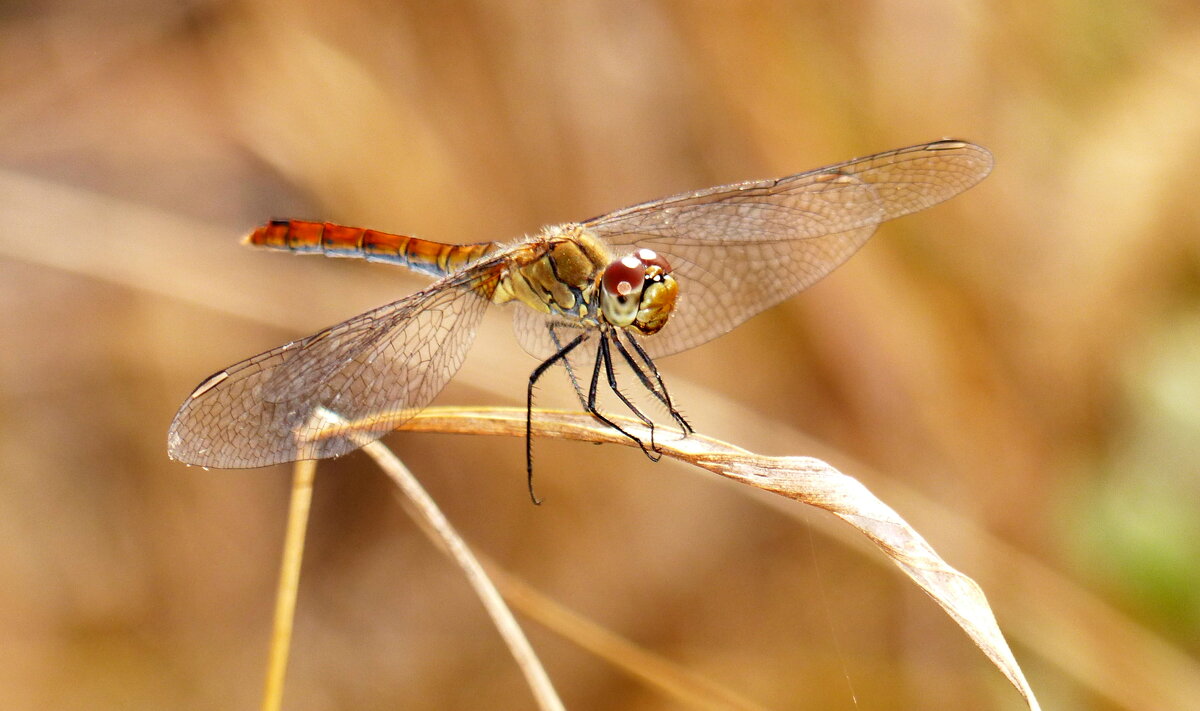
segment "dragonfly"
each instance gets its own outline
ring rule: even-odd
[[[526,401],[526,472],[530,498],[539,504],[533,488],[532,429],[534,384],[555,364],[565,367],[584,411],[638,445],[652,460],[658,457],[653,421],[619,389],[614,364],[632,372],[648,400],[660,402],[685,436],[695,431],[672,402],[655,361],[705,343],[815,283],[853,255],[883,222],[938,204],[974,186],[990,173],[994,160],[987,149],[962,140],[940,140],[884,152],[781,178],[733,183],[642,203],[579,222],[554,225],[514,241],[455,245],[366,229],[299,220],[271,220],[244,238],[249,245],[297,253],[360,258],[399,265],[437,278],[429,287],[233,365],[205,378],[184,401],[168,430],[168,455],[184,463],[219,468],[245,468],[343,455],[392,431],[426,407],[461,367],[488,305],[515,302],[514,329],[520,345],[541,362],[529,376]],[[637,437],[600,409],[597,395],[605,386],[647,427],[649,438]]]

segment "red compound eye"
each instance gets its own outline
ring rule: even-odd
[[[672,272],[670,264],[665,258],[653,250],[642,248],[635,251],[635,256],[647,267],[654,265],[659,267],[664,274]]]
[[[605,270],[602,280],[603,288],[610,294],[617,296],[626,296],[641,289],[644,283],[646,266],[639,258],[631,255],[611,263]]]

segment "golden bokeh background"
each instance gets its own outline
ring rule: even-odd
[[[658,364],[697,430],[764,454],[820,456],[858,478],[914,525],[950,563],[980,581],[1044,708],[1194,710],[1200,690],[1200,178],[1200,11],[1196,2],[525,2],[174,2],[61,0],[0,5],[0,699],[2,709],[237,709],[259,703],[290,470],[206,471],[167,461],[164,434],[175,408],[202,377],[242,358],[415,290],[424,280],[384,266],[255,252],[238,247],[238,236],[270,216],[327,219],[454,242],[503,239],[690,188],[785,174],[943,136],[970,139],[993,150],[998,165],[989,180],[949,203],[886,225],[858,256],[822,283],[716,341]],[[1021,699],[943,612],[845,524],[670,462],[654,465],[630,448],[537,441],[540,509],[527,500],[520,440],[401,433],[387,438],[476,547],[557,600],[654,652],[771,709],[1021,709]],[[533,703],[520,675],[462,578],[405,518],[388,482],[361,453],[319,467],[285,709],[526,709]],[[677,709],[675,702],[529,621],[525,625],[569,709]],[[533,361],[515,344],[504,308],[495,310],[440,404],[518,405]],[[542,389],[547,402],[570,402],[558,373]]]

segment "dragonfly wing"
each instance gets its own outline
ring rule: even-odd
[[[580,333],[580,324],[555,315],[538,312],[528,308],[520,307],[513,310],[514,335],[524,350],[537,359],[544,360],[555,354],[560,348]],[[595,353],[595,347],[588,348],[586,343],[579,348]]]
[[[726,185],[648,202],[589,220],[583,224],[611,245],[645,247],[666,255],[680,281],[680,299],[675,312],[662,332],[644,340],[650,354],[660,356],[687,349],[727,332],[750,317],[813,284],[849,258],[870,237],[878,223],[914,212],[955,196],[982,180],[993,166],[988,150],[962,141],[941,141],[895,150],[783,178]]]
[[[427,405],[461,366],[489,301],[489,282],[480,280],[488,265],[453,274],[408,297],[367,312],[319,332],[238,363],[204,381],[182,405],[167,435],[169,455],[184,463],[223,468],[248,468],[297,460],[334,457],[357,449],[362,443],[356,436],[381,437]],[[328,423],[344,421],[340,433]]]
[[[521,307],[514,309],[513,321],[516,338],[524,350],[542,362],[552,356],[564,346],[583,332],[593,330],[582,327],[580,323],[557,316],[540,313],[528,308]],[[598,332],[591,332],[585,341],[573,349],[566,357],[567,365],[579,384],[586,393],[596,360]]]

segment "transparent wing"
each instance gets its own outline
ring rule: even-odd
[[[947,140],[895,150],[783,178],[726,185],[648,202],[589,220],[584,225],[613,246],[647,247],[668,256],[681,287],[677,308],[663,331],[642,341],[652,356],[666,355],[690,348],[731,330],[746,319],[808,287],[848,259],[868,239],[880,222],[918,211],[952,197],[978,183],[990,172],[993,162],[988,150],[965,142]]]
[[[307,458],[319,459],[341,455],[361,446],[348,431],[314,440],[312,436],[330,421],[322,415],[323,411],[355,424],[354,433],[378,439],[428,404],[461,366],[494,289],[496,259],[485,259],[408,297],[367,312],[298,341],[287,344],[238,363],[204,381],[182,405],[170,428],[167,447],[171,457],[189,464],[225,468],[255,467]]]
[[[541,313],[528,308],[519,307],[514,309],[513,318],[515,336],[524,350],[539,360],[545,360],[554,354],[564,345],[580,333],[580,328],[587,330],[580,322],[554,315]],[[590,379],[597,352],[597,337],[590,337],[567,355],[567,360],[578,377]]]

